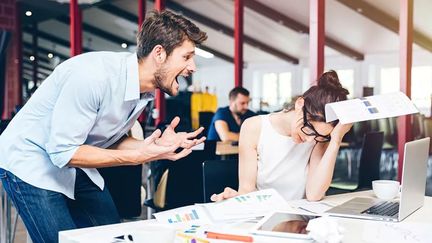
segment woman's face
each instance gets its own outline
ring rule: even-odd
[[[323,122],[313,121],[310,118],[308,111],[304,107],[302,102],[297,101],[295,108],[295,117],[294,121],[291,126],[291,136],[295,143],[314,142],[312,141],[326,142],[330,140],[330,134],[334,128],[331,124]],[[302,101],[304,100],[300,98]]]

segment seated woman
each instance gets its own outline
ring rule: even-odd
[[[289,109],[280,112],[252,117],[246,120],[241,128],[239,148],[239,187],[238,192],[231,188],[225,188],[224,192],[212,195],[211,200],[218,201],[261,189],[274,188],[287,200],[306,198],[311,201],[321,200],[330,185],[337,155],[342,138],[351,128],[352,124],[341,125],[337,122],[325,123],[325,104],[338,101],[346,100],[349,92],[341,86],[336,71],[330,71],[323,74],[319,79],[317,85],[310,88],[299,98],[295,102],[294,106]]]

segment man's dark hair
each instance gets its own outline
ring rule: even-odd
[[[137,35],[137,56],[139,60],[146,58],[156,45],[161,45],[165,50],[168,57],[174,49],[182,44],[185,40],[189,40],[198,45],[207,39],[207,34],[199,29],[197,26],[187,19],[182,16],[166,10],[161,12],[156,11],[152,11],[142,24],[141,29]]]
[[[229,94],[229,98],[230,100],[234,100],[237,96],[239,94],[241,94],[245,96],[249,96],[249,91],[246,89],[242,87],[236,87],[232,89]]]

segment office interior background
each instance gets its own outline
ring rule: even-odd
[[[280,111],[311,86],[309,16],[310,0],[244,0],[242,85],[251,92],[250,110],[262,113]],[[324,70],[336,70],[342,85],[350,91],[350,98],[400,91],[401,46],[399,32],[400,1],[382,0],[326,0],[325,5],[325,31]],[[69,0],[0,0],[0,97],[1,132],[13,116],[57,66],[73,54],[71,33]],[[184,122],[181,129],[188,130],[201,123],[198,116],[200,111],[211,112],[216,108],[228,105],[228,93],[235,85],[234,0],[166,0],[165,7],[190,19],[208,34],[208,40],[196,50],[196,61],[198,69],[190,78],[180,80],[181,94],[177,97],[165,97],[165,122],[178,114]],[[139,7],[140,0],[78,0],[81,17],[80,52],[99,51],[134,52],[139,18],[144,16],[138,10],[151,11],[154,7],[154,1],[140,1],[144,6]],[[432,16],[432,0],[415,0],[413,6],[412,63],[410,87],[412,100],[421,113],[409,117],[412,138],[428,137],[432,134],[431,102],[432,90]],[[363,135],[369,131],[384,131],[384,144],[379,166],[380,179],[397,179],[398,163],[398,120],[392,118],[356,124],[346,138],[348,146],[340,151],[334,175],[334,184],[346,189],[348,184],[357,182]],[[194,109],[190,99],[192,94],[208,93],[217,99],[217,105],[206,110]],[[141,122],[144,133],[148,133],[161,124],[150,108]],[[431,166],[429,161],[426,195],[432,196]],[[148,170],[144,170],[142,180],[144,187],[148,186]],[[147,218],[146,206],[138,217]],[[151,190],[147,190],[146,199],[151,198]],[[16,237],[18,243],[22,238]]]

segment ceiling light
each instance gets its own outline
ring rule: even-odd
[[[205,58],[213,58],[214,56],[215,55],[207,51],[201,49],[197,47],[195,47],[195,54]]]
[[[125,43],[122,43],[121,46],[123,48],[127,48],[129,46]]]
[[[34,56],[30,56],[29,58],[32,62],[33,60],[34,62],[35,58]]]
[[[52,59],[50,58],[53,58],[53,54],[52,53],[48,53],[47,57],[48,55],[48,58]]]
[[[29,17],[32,16],[32,12],[31,11],[27,11],[26,10],[25,15]]]

